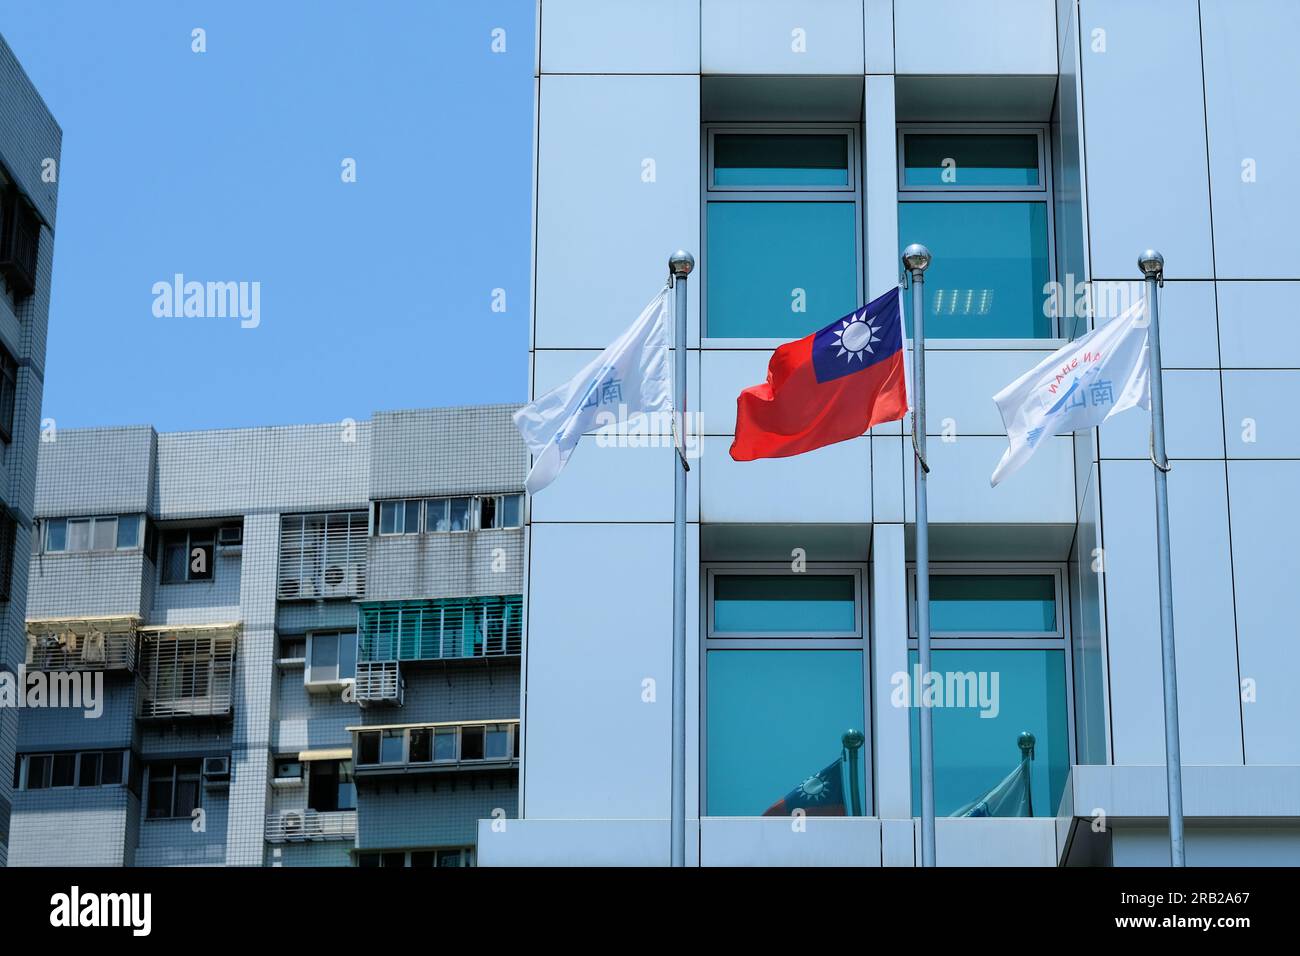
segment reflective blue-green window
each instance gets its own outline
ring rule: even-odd
[[[1053,323],[1044,307],[1050,291],[1047,206],[1046,202],[906,201],[899,203],[900,249],[913,241],[926,244],[934,257],[925,277],[925,329],[927,338],[1040,338],[1053,336]],[[905,310],[909,335],[911,331],[911,308]]]
[[[710,650],[707,654],[707,765],[706,814],[713,816],[762,816],[794,791],[807,792],[797,799],[809,815],[848,815],[866,812],[865,760],[869,759],[869,746],[848,750],[843,737],[850,731],[864,732],[863,663],[862,651],[792,650]],[[811,779],[816,786],[803,787]]]
[[[1028,650],[965,649],[932,651],[932,669],[943,687],[933,712],[936,815],[1008,816],[1055,816],[1070,767],[1065,650]],[[913,814],[920,814],[919,708],[912,706],[911,718]],[[1022,736],[1027,733],[1033,736],[1033,758],[1023,764]],[[912,651],[909,680],[915,683],[918,655]]]
[[[829,575],[810,574],[773,574],[715,575],[713,579],[712,632],[720,637],[729,634],[855,634],[857,627],[856,600],[856,578],[849,574]]]
[[[933,633],[1001,634],[1055,634],[1058,630],[1055,577],[1051,575],[932,574],[930,578],[931,629]]]
[[[903,186],[939,187],[955,190],[989,187],[1037,187],[1042,185],[1037,134],[925,133],[916,132],[903,135]]]
[[[858,304],[856,205],[850,201],[766,202],[720,201],[707,203],[707,335],[711,337],[770,338],[792,339],[802,337],[855,308]]]
[[[850,185],[849,138],[846,134],[730,133],[718,132],[713,139],[713,186],[846,187]]]

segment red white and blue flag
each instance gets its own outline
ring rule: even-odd
[[[736,431],[730,454],[735,461],[788,457],[860,436],[874,425],[902,419],[908,410],[899,288],[894,289],[805,338],[780,346],[769,361],[767,382],[744,389],[738,397]]]
[[[796,810],[803,810],[808,816],[846,816],[846,804],[843,777],[843,756],[818,773],[807,778],[797,787],[764,811],[763,816],[788,816]]]

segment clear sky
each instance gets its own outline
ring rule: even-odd
[[[0,29],[64,130],[43,412],[61,428],[146,423],[163,430],[335,421],[386,409],[526,400],[534,30],[533,0],[202,0],[129,0],[3,0]],[[239,318],[156,318],[153,286],[178,274],[189,280],[260,283],[260,325],[242,329]],[[192,51],[194,28],[206,30],[206,53]],[[341,181],[347,158],[356,162],[356,183]]]

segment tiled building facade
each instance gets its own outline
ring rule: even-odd
[[[505,405],[384,413],[335,425],[160,434],[146,427],[61,432],[41,449],[25,649],[28,671],[104,678],[98,717],[70,707],[25,709],[19,727],[10,862],[15,865],[461,865],[473,863],[477,821],[516,815],[523,540],[521,491],[526,458]]]
[[[23,626],[41,414],[59,166],[62,132],[4,39],[0,36],[0,602],[0,671],[15,673],[22,663],[25,645]],[[0,867],[6,862],[12,793],[10,772],[17,737],[18,713],[13,707],[0,706]]]

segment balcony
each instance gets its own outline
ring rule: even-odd
[[[362,707],[387,704],[402,706],[404,699],[404,682],[401,676],[399,662],[392,660],[386,661],[366,661],[357,663],[354,687],[354,698]]]
[[[519,657],[522,646],[522,595],[361,603],[358,616],[358,660],[420,662]]]
[[[234,662],[239,624],[186,626],[141,627],[141,656],[138,674],[142,687],[139,717],[143,720],[172,720],[190,718],[228,718],[232,712],[232,691]]]
[[[40,220],[32,208],[15,188],[11,186],[0,193],[0,272],[5,278],[14,294],[20,297],[30,295],[35,290],[40,228]]]
[[[494,720],[358,726],[346,728],[354,735],[353,764],[356,778],[482,770],[516,770],[519,762],[519,719],[498,719]]]
[[[135,671],[137,656],[138,618],[133,617],[77,618],[33,620],[27,622],[27,643],[26,666],[29,671],[56,671],[61,672],[84,671]]]
[[[356,810],[326,812],[309,809],[289,809],[267,814],[266,818],[265,841],[271,843],[320,842],[324,841],[354,840],[356,836]]]

